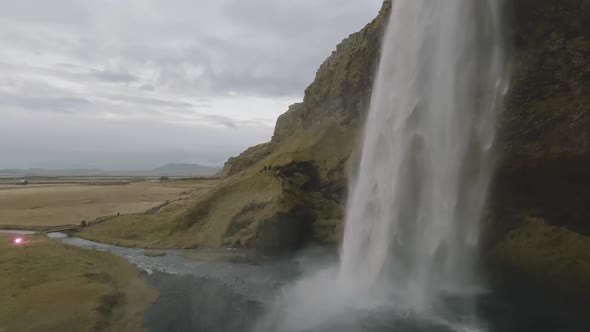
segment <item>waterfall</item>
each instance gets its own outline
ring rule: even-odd
[[[496,113],[506,88],[503,51],[501,43],[500,0],[394,0],[390,19],[384,36],[380,61],[364,133],[361,156],[356,177],[351,182],[346,212],[345,231],[339,264],[312,273],[285,289],[271,311],[259,325],[256,331],[366,331],[370,329],[360,323],[370,311],[368,321],[375,322],[375,316],[391,318],[400,312],[410,312],[422,317],[436,317],[436,305],[444,297],[476,285],[475,262],[479,239],[479,225],[492,172]],[[452,322],[446,317],[433,321]]]
[[[340,275],[347,288],[368,289],[379,283],[387,283],[406,304],[418,310],[426,310],[444,288],[464,287],[473,283],[473,260],[478,247],[479,223],[491,176],[491,155],[495,132],[495,115],[503,90],[503,60],[500,40],[499,1],[445,0],[395,0],[384,40],[381,60],[366,124],[358,176],[351,188],[346,215],[345,234],[342,248]]]

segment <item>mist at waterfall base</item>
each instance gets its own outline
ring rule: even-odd
[[[479,223],[491,176],[496,113],[505,90],[503,49],[500,36],[501,16],[500,1],[439,0],[398,0],[393,2],[392,12],[384,38],[381,57],[365,129],[360,164],[350,189],[346,212],[345,232],[339,263],[313,271],[283,290],[269,312],[259,323],[256,331],[352,331],[379,330],[386,326],[403,331],[433,327],[451,331],[470,331],[482,329],[473,310],[473,295],[482,289],[475,272],[476,254],[478,249]]]

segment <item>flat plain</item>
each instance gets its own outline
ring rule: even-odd
[[[83,220],[88,222],[100,217],[117,215],[141,213],[158,206],[168,201],[174,201],[193,196],[207,190],[216,183],[216,180],[206,179],[176,179],[166,182],[159,182],[154,179],[138,178],[42,178],[30,180],[30,185],[15,185],[16,181],[12,179],[0,179],[0,228],[14,228],[31,229],[37,227],[78,224]]]

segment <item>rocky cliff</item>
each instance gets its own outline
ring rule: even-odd
[[[590,141],[590,0],[520,0],[511,2],[508,39],[512,44],[512,81],[505,108],[499,119],[500,135],[497,148],[501,157],[491,199],[486,232],[486,253],[500,266],[533,275],[551,276],[556,284],[574,284],[590,288],[590,264],[582,259],[590,249]],[[253,147],[226,163],[223,172],[227,177],[218,187],[196,203],[192,209],[181,217],[173,233],[190,234],[190,240],[194,245],[249,247],[277,250],[295,248],[311,241],[326,243],[337,242],[341,233],[342,209],[345,198],[349,170],[354,164],[360,129],[369,104],[372,84],[379,55],[381,37],[392,3],[386,0],[377,18],[363,29],[344,40],[320,67],[313,82],[306,90],[303,102],[292,106],[278,120],[271,142]]]
[[[358,130],[368,107],[374,75],[380,49],[380,41],[391,6],[391,1],[386,0],[377,18],[360,31],[351,35],[340,43],[328,58],[321,65],[316,73],[315,79],[305,91],[303,102],[291,105],[286,113],[282,114],[277,120],[273,136],[270,142],[249,148],[237,157],[231,158],[225,164],[222,174],[231,176],[238,173],[259,162],[273,153],[280,153],[286,143],[302,138],[303,134],[318,127],[322,132],[326,127],[335,126],[341,127],[347,130]],[[347,149],[350,150],[351,145],[347,144]],[[356,136],[356,131],[350,133]]]
[[[511,30],[510,34],[513,47],[511,86],[507,96],[505,108],[499,119],[500,135],[498,145],[500,158],[491,203],[491,216],[487,228],[488,252],[497,264],[532,276],[554,281],[554,285],[583,287],[590,291],[590,268],[588,255],[590,248],[590,22],[590,0],[520,0],[513,2]]]

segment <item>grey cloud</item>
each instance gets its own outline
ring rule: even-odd
[[[228,128],[230,128],[237,129],[238,127],[237,123],[231,119],[227,117],[218,115],[200,114],[203,118],[209,121],[220,124]]]
[[[57,146],[55,156],[30,144],[31,154],[38,157],[35,161],[25,155],[13,156],[33,163],[56,164],[68,158],[98,162],[104,158],[114,160],[132,154],[127,145],[138,149],[146,144],[133,141],[134,137],[143,138],[154,146],[141,157],[147,163],[149,153],[181,161],[181,154],[198,151],[217,161],[270,137],[272,130],[268,125],[292,103],[300,99],[320,64],[343,38],[359,29],[376,15],[382,0],[300,0],[296,1],[258,0],[143,0],[139,1],[19,0],[0,0],[0,110],[4,118],[0,122],[0,141],[9,141],[5,113],[10,112],[21,121],[33,123],[44,119],[32,136],[44,133],[47,146]],[[126,136],[119,137],[122,143],[109,142],[106,146],[112,153],[101,151],[101,137],[117,121],[124,125]],[[264,111],[253,105],[245,107],[224,100],[236,97],[268,101],[289,100],[275,110],[268,110],[274,103],[266,103]],[[147,133],[160,131],[154,123],[141,120],[166,122],[164,137],[172,142],[158,146]],[[71,137],[85,136],[85,144],[71,143]],[[208,149],[202,147],[213,140],[223,145]],[[47,121],[55,131],[50,133],[42,130]],[[66,126],[67,119],[76,119],[76,126]],[[11,148],[0,144],[0,156]],[[165,152],[178,148],[174,158]],[[179,130],[183,139],[173,139]],[[76,154],[77,149],[88,151],[83,154]]]
[[[90,84],[94,82],[113,84],[129,84],[138,80],[138,77],[126,72],[119,72],[111,70],[99,70],[78,65],[62,63],[43,67],[42,66],[26,64],[9,64],[0,60],[0,68],[6,72],[19,73],[29,73],[35,75],[45,75],[54,78],[81,84]],[[43,81],[42,84],[49,84],[50,82]]]
[[[89,6],[77,0],[59,0],[49,1],[21,0],[17,1],[3,0],[0,4],[2,8],[0,12],[0,18],[10,20],[25,22],[37,25],[48,24],[69,25],[74,27],[86,24],[93,18],[93,6]]]
[[[117,7],[75,3],[64,0],[56,0],[52,9],[48,9],[47,20],[38,19],[39,13],[27,15],[22,5],[8,5],[11,15],[46,26],[50,29],[36,32],[45,34],[20,46],[32,48],[39,45],[59,51],[66,51],[84,61],[95,62],[102,68],[109,61],[116,63],[120,70],[90,70],[89,77],[106,82],[158,86],[185,92],[192,91],[209,95],[224,95],[230,93],[265,96],[299,96],[312,79],[318,66],[344,37],[360,28],[375,15],[379,0],[374,0],[371,5],[360,5],[356,0],[311,0],[291,1],[257,0],[253,1],[223,0],[214,4],[181,0],[167,1],[147,0],[141,3],[122,3]],[[64,20],[71,25],[78,24],[79,34],[68,29],[68,37],[58,42],[63,26],[54,22],[63,15],[56,8],[66,12],[70,10],[86,18],[85,23],[74,19]],[[142,82],[137,72],[146,71],[154,72],[151,82]],[[85,80],[82,73],[61,73],[73,80]],[[41,44],[39,40],[47,40],[48,35],[55,40],[53,44]],[[230,33],[218,34],[222,29],[229,29]],[[10,39],[15,43],[16,35]],[[32,0],[24,0],[30,5]],[[144,17],[138,13],[147,13]]]
[[[121,101],[139,105],[150,106],[179,108],[183,109],[196,107],[192,104],[187,102],[180,102],[161,99],[152,98],[135,96],[125,95],[121,95],[107,94],[103,96],[109,100],[116,101]]]
[[[78,111],[90,104],[90,100],[81,97],[62,95],[27,95],[21,94],[0,92],[0,107],[13,107],[36,112],[40,111],[49,112],[54,112],[69,113]]]
[[[86,105],[90,103],[87,99],[82,98],[70,97],[31,97],[27,98],[22,98],[19,104],[23,107],[28,109],[43,110],[48,110],[62,112],[70,112],[74,111],[82,106]]]
[[[129,83],[138,80],[138,77],[135,76],[128,73],[120,72],[94,70],[90,72],[92,76],[104,81],[118,83]]]
[[[156,89],[153,85],[149,84],[144,84],[139,87],[142,90],[152,92],[156,90]]]

